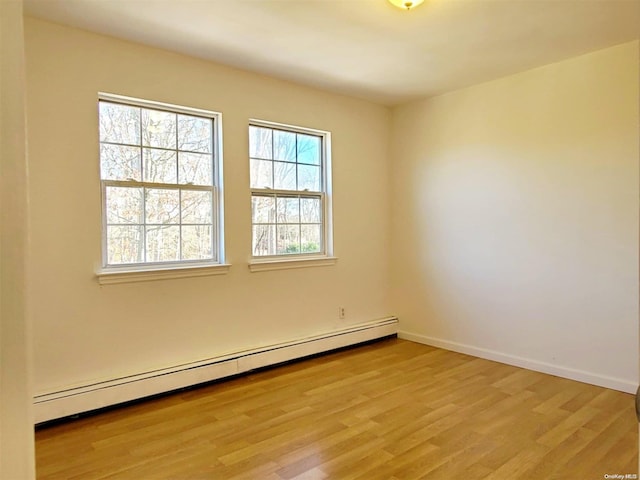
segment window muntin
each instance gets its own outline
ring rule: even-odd
[[[220,262],[218,237],[219,204],[217,183],[216,126],[218,114],[107,95],[101,95],[99,102],[100,164],[103,205],[103,266],[108,267],[187,264],[211,264]]]
[[[249,125],[250,183],[252,195],[252,253],[254,257],[327,255],[326,226],[326,133],[260,123]]]

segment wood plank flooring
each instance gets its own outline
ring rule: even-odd
[[[397,339],[387,340],[263,371],[49,427],[39,428],[35,434],[38,480],[194,480],[199,479],[314,480],[510,479],[569,480],[605,479],[605,474],[637,474],[638,434],[632,395],[626,394]]]

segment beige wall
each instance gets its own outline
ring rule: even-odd
[[[630,389],[638,382],[638,102],[638,42],[626,44],[394,109],[331,94],[179,55],[28,18],[26,32],[30,175],[29,307],[34,315],[35,393],[172,366],[225,353],[333,330],[397,312],[404,333],[414,339],[617,388]],[[96,99],[102,91],[223,112],[227,258],[233,265],[228,275],[130,284],[98,286],[94,273],[100,262],[100,205]],[[249,117],[328,130],[333,133],[334,239],[337,266],[250,274],[250,197],[248,189],[247,124]],[[337,319],[337,306],[346,306],[347,320]]]
[[[0,478],[10,480],[26,480],[35,478],[34,468],[33,421],[31,403],[29,332],[25,298],[25,254],[27,237],[26,218],[27,201],[26,188],[25,121],[24,43],[23,38],[22,1],[2,1],[0,3],[0,238]]]
[[[392,171],[392,302],[401,320],[401,328],[410,338],[537,369],[633,391],[638,381],[638,284],[639,44],[635,42],[621,45],[398,108],[393,111]]]
[[[163,51],[33,19],[25,19],[31,183],[30,191],[32,236],[29,267],[31,277],[29,297],[34,319],[35,391],[39,393],[208,358],[220,354],[334,330],[389,315],[389,227],[387,165],[389,112],[386,108]],[[101,259],[100,189],[97,152],[97,92],[107,92],[217,111],[223,113],[227,261],[233,265],[228,275],[127,284],[98,286],[94,273]],[[247,119],[255,118],[331,131],[333,136],[334,248],[338,261],[335,266],[255,273],[249,273],[247,263],[251,250]],[[346,307],[347,320],[338,320],[338,306]]]

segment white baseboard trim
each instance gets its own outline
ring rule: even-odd
[[[522,357],[516,356],[474,346],[413,333],[405,331],[398,331],[398,338],[403,339],[465,354],[506,364],[586,383],[620,391],[628,393],[635,393],[638,387],[637,383],[626,380],[562,366]]]
[[[296,340],[228,354],[170,368],[148,372],[36,395],[34,399],[34,420],[36,424],[138,399],[231,376],[260,368],[381,338],[397,334],[398,319],[394,316]]]

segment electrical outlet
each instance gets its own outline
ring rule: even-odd
[[[344,307],[339,307],[338,311],[339,317],[339,319],[345,319],[346,315],[346,312]]]

